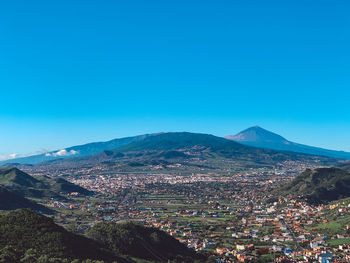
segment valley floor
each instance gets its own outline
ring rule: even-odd
[[[290,180],[289,176],[261,174],[259,175],[243,175],[227,177],[215,177],[204,175],[198,177],[206,180],[192,181],[188,179],[177,183],[154,182],[150,184],[139,184],[116,188],[105,193],[86,198],[77,196],[66,202],[50,200],[43,204],[59,211],[54,220],[72,231],[83,233],[97,222],[106,221],[120,221],[131,220],[140,222],[146,226],[153,226],[165,231],[189,247],[218,261],[229,262],[278,262],[284,260],[291,262],[308,262],[321,261],[328,258],[336,259],[340,262],[350,262],[350,200],[346,199],[327,205],[311,205],[302,200],[294,198],[274,198],[271,194],[272,190]],[[140,182],[146,179],[140,178]],[[97,185],[91,185],[91,189]]]

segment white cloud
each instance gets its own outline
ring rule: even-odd
[[[10,160],[15,158],[19,157],[17,153],[11,153],[13,154],[4,155],[0,155],[0,161]]]
[[[0,154],[0,161],[3,161],[10,160],[18,158],[27,157],[31,156],[45,153],[45,156],[59,157],[63,157],[70,156],[78,154],[78,151],[72,150],[68,151],[65,149],[60,150],[55,152],[48,152],[48,150],[43,150],[45,149],[29,154],[19,154],[15,153],[7,154]]]
[[[9,155],[10,159],[13,159],[17,157],[19,155],[15,153],[13,153]]]
[[[79,152],[74,150],[67,151],[66,149],[61,149],[63,150],[60,150],[56,152],[50,153],[46,153],[45,156],[60,157],[75,155]]]

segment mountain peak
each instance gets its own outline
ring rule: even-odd
[[[346,152],[330,150],[320,148],[306,145],[300,144],[290,141],[279,135],[275,133],[269,131],[257,125],[244,130],[236,135],[225,136],[224,138],[238,142],[242,144],[260,148],[264,148],[276,150],[289,151],[302,153],[314,155],[325,156],[336,158],[346,159],[350,160],[350,153]]]
[[[256,126],[251,127],[235,135],[233,135],[225,136],[225,138],[241,142],[263,142],[284,143],[288,142],[286,139],[279,135],[262,128],[260,126],[256,125]]]
[[[0,184],[5,185],[10,185],[17,184],[22,186],[29,187],[35,186],[39,182],[37,179],[22,171],[17,168],[0,168]]]

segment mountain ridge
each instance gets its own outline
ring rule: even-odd
[[[152,134],[146,134],[134,136],[113,139],[108,141],[97,142],[93,142],[75,146],[68,147],[63,149],[52,151],[40,154],[23,157],[16,158],[3,161],[0,161],[0,165],[2,165],[5,167],[11,167],[11,164],[15,165],[26,164],[35,164],[46,161],[76,157],[85,156],[93,154],[107,150],[111,150],[123,145],[136,141],[141,140],[150,136],[156,135],[157,133]]]
[[[118,150],[118,152],[132,150],[137,144],[140,150],[142,146],[147,148],[147,142],[153,138],[178,134],[197,135],[190,138],[195,142],[200,136],[213,136],[210,138],[216,138],[217,143],[220,143],[218,138],[229,140],[236,143],[235,145],[231,144],[232,148],[238,148],[238,145],[243,145],[258,148],[270,149],[277,151],[285,151],[312,155],[325,156],[333,158],[346,159],[350,159],[350,153],[339,151],[335,151],[304,145],[292,142],[277,134],[266,130],[258,126],[254,126],[245,130],[234,136],[218,137],[210,134],[206,134],[185,132],[172,132],[147,134],[110,140],[105,142],[96,142],[75,146],[38,155],[14,159],[0,162],[0,164],[4,167],[20,166],[24,164],[29,166],[44,162],[46,163],[72,159],[77,160],[81,157],[91,156],[95,155],[99,158],[101,152],[107,155]],[[177,144],[180,146],[178,142],[171,141],[173,146]],[[189,145],[194,142],[189,141],[186,143]],[[170,148],[170,143],[167,147]],[[163,146],[164,150],[167,148]]]
[[[34,202],[13,192],[2,186],[0,186],[0,210],[13,210],[25,208],[29,208],[34,210],[37,211],[46,213],[51,214],[53,211],[48,208]]]
[[[283,137],[277,134],[264,129],[258,126],[254,126],[244,130],[236,135],[230,135],[223,137],[249,146],[264,148],[276,150],[282,150],[302,153],[314,155],[325,156],[329,157],[342,159],[346,159],[350,160],[350,152],[332,150],[311,146],[301,144],[290,141]]]
[[[45,176],[34,177],[16,168],[0,168],[0,186],[4,187],[13,192],[21,196],[28,197],[32,197],[39,198],[46,197],[64,199],[61,193],[66,193],[77,192],[83,195],[89,195],[93,193],[77,185],[71,183],[62,178],[53,178]]]
[[[226,139],[209,134],[196,133],[184,132],[169,132],[167,133],[163,133],[146,138],[143,140],[131,143],[120,147],[115,150],[122,152],[129,151],[152,150],[171,150],[176,149],[189,148],[199,146],[203,146],[211,148],[226,147],[227,143],[233,148],[246,148],[241,144],[235,142],[231,143]]]
[[[71,232],[59,225],[55,223],[53,219],[43,215],[38,214],[29,209],[21,209],[4,214],[0,214],[0,253],[1,259],[4,259],[3,252],[13,252],[11,253],[6,253],[6,260],[1,262],[94,262],[104,262],[108,263],[117,262],[123,263],[152,262],[192,262],[205,262],[207,258],[195,252],[164,231],[154,228],[145,227],[134,222],[117,223],[113,222],[101,222],[96,224],[88,231],[88,235],[82,235]],[[30,254],[30,260],[27,259]]]
[[[154,170],[155,166],[162,169],[166,169],[180,165],[181,172],[188,174],[207,171],[208,172],[218,171],[223,172],[222,165],[230,163],[231,169],[235,171],[253,167],[271,167],[286,161],[292,161],[310,163],[327,166],[339,164],[339,160],[328,157],[322,157],[292,152],[258,148],[245,145],[220,137],[208,134],[193,133],[185,132],[172,132],[168,133],[163,133],[151,136],[137,142],[133,142],[115,149],[101,152],[93,155],[53,161],[38,164],[28,169],[41,169],[45,167],[46,170],[56,171],[58,169],[76,169],[80,167],[93,167],[98,164],[103,165],[105,169],[115,172],[116,171],[138,171],[142,172]]]
[[[37,255],[32,255],[36,258],[44,255],[51,258],[66,258],[67,262],[71,262],[75,259],[91,259],[106,260],[106,262],[111,262],[118,259],[114,254],[103,250],[103,248],[98,242],[76,234],[71,233],[62,227],[54,223],[53,219],[36,213],[28,209],[21,209],[23,210],[12,211],[4,215],[0,215],[0,250],[6,246],[10,246],[19,254],[19,258],[6,261],[7,262],[24,262],[20,260],[25,254],[28,249],[32,249]],[[33,259],[31,262],[39,262]],[[41,262],[50,262],[48,260]],[[60,262],[64,262],[62,259]]]
[[[234,141],[238,141],[242,142],[247,141],[260,141],[281,142],[288,142],[288,140],[281,136],[275,133],[269,131],[260,127],[260,126],[257,125],[246,129],[239,133],[233,136],[232,135],[224,136],[224,138],[233,140]]]
[[[280,190],[283,193],[291,195],[300,196],[307,199],[311,203],[325,203],[343,198],[350,197],[350,172],[334,167],[330,168],[319,168],[312,170],[308,169],[296,177],[289,183],[281,188]]]

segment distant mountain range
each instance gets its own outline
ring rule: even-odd
[[[121,153],[133,151],[165,151],[183,149],[187,149],[195,147],[200,147],[205,148],[209,151],[221,152],[221,156],[225,151],[227,156],[236,157],[245,154],[255,154],[258,160],[257,152],[273,154],[276,155],[276,152],[271,152],[271,149],[280,152],[283,151],[282,155],[286,156],[286,151],[312,155],[316,155],[337,158],[350,159],[350,153],[345,152],[328,150],[294,143],[287,140],[281,136],[268,131],[257,126],[248,129],[234,136],[227,136],[223,138],[212,135],[184,132],[172,132],[166,133],[148,134],[111,140],[106,142],[98,142],[75,146],[42,154],[14,159],[0,162],[3,167],[11,167],[22,164],[34,165],[40,163],[52,161],[56,163],[62,161],[71,159],[76,161],[95,158],[99,160],[105,157],[115,156],[117,152],[121,158]],[[259,151],[246,146],[252,146],[258,148],[270,149],[270,150]],[[179,154],[172,152],[169,156],[173,154]],[[181,153],[182,157],[187,157]],[[287,155],[293,155],[289,152]]]
[[[282,166],[284,162],[290,163],[294,161],[296,166],[298,164],[317,166],[334,166],[339,164],[340,160],[334,158],[284,151],[279,151],[268,149],[262,149],[241,144],[234,141],[208,134],[203,134],[184,132],[169,132],[149,135],[140,140],[139,139],[110,150],[106,150],[94,154],[72,158],[58,159],[31,165],[18,165],[17,167],[29,172],[39,170],[44,170],[54,176],[59,170],[61,174],[69,173],[70,175],[77,174],[79,177],[81,169],[87,169],[94,168],[97,164],[102,169],[104,174],[127,173],[160,173],[164,172],[181,175],[190,175],[196,173],[214,173],[224,175],[232,173],[238,173],[250,168],[262,168],[271,169]]]
[[[17,158],[5,161],[1,161],[0,164],[12,163],[13,164],[36,164],[41,162],[59,159],[73,158],[76,157],[86,156],[107,150],[111,150],[130,143],[133,142],[143,140],[143,139],[153,135],[154,134],[146,134],[144,135],[114,139],[109,141],[103,142],[95,142],[82,145],[74,146],[63,149],[53,151],[36,155],[29,156],[20,158]],[[12,165],[9,166],[12,167]]]
[[[264,129],[258,126],[254,126],[245,130],[241,132],[236,135],[231,135],[225,136],[225,138],[247,145],[256,147],[263,148],[278,150],[289,151],[314,155],[333,157],[334,158],[346,159],[350,160],[350,153],[348,152],[331,150],[310,146],[292,142],[279,135]]]
[[[312,170],[308,169],[299,175],[295,178],[288,184],[284,186],[280,189],[280,193],[296,196],[300,196],[307,199],[309,203],[325,203],[343,198],[350,197],[350,175],[349,171],[337,168],[317,168],[319,169]]]

